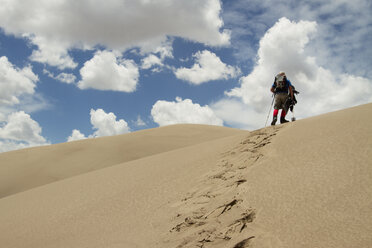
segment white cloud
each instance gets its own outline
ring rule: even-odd
[[[95,137],[105,136],[109,136],[127,133],[130,132],[127,122],[125,120],[121,119],[117,121],[116,116],[113,112],[107,113],[104,110],[100,109],[95,110],[91,109],[90,116],[91,114],[91,123],[96,130],[93,135]]]
[[[34,50],[29,58],[33,61],[44,63],[57,67],[62,70],[66,68],[76,68],[77,64],[71,57],[67,52],[68,46],[67,44],[63,44],[60,40],[54,41],[55,40],[50,40],[41,36],[35,36],[23,35],[29,38],[31,42],[37,46],[39,50]]]
[[[300,117],[305,117],[327,112],[372,101],[372,82],[368,79],[346,74],[335,75],[329,70],[317,65],[315,57],[310,57],[304,52],[307,44],[316,30],[316,23],[306,21],[292,22],[285,18],[281,18],[273,27],[268,30],[260,42],[260,47],[258,51],[258,60],[252,72],[248,75],[240,79],[241,86],[233,89],[225,94],[230,97],[237,97],[236,100],[229,98],[223,100],[224,102],[235,106],[241,99],[242,109],[247,107],[254,111],[250,120],[241,121],[242,125],[259,127],[263,127],[255,119],[265,120],[271,100],[271,94],[269,90],[276,74],[283,69],[286,72],[289,79],[301,93],[298,98],[298,103],[296,107],[296,111]],[[226,117],[226,111],[222,104],[216,103],[214,106],[214,111]]]
[[[30,115],[22,111],[13,113],[8,116],[6,121],[2,127],[0,127],[0,152],[8,151],[14,149],[18,149],[27,147],[44,145],[49,144],[46,140],[41,134],[42,130],[38,123],[30,117]]]
[[[0,105],[7,105],[9,106],[21,103],[20,102],[20,97],[26,95],[30,95],[34,94],[34,88],[36,87],[36,83],[39,79],[33,72],[31,67],[27,66],[21,69],[16,67],[8,61],[7,57],[3,56],[0,59]]]
[[[141,68],[144,69],[149,69],[154,66],[156,65],[159,66],[163,66],[162,60],[160,58],[153,54],[151,54],[149,55],[143,59],[142,58],[142,63]]]
[[[240,70],[232,66],[227,65],[221,61],[219,57],[215,54],[207,50],[204,50],[193,55],[196,59],[196,63],[190,68],[180,68],[174,71],[177,78],[184,80],[197,85],[213,80],[223,79],[227,79],[235,77],[239,75]]]
[[[91,60],[87,61],[81,69],[80,72],[82,80],[78,82],[78,87],[81,89],[88,89],[90,88],[100,90],[107,90],[127,92],[132,92],[136,90],[136,86],[138,82],[139,73],[137,65],[131,60],[125,60],[117,57],[114,52],[104,51],[98,51]]]
[[[141,69],[148,69],[152,68],[152,72],[158,72],[162,71],[163,67],[170,67],[164,65],[164,60],[167,58],[173,58],[173,50],[171,42],[173,40],[168,40],[161,45],[161,46],[154,48],[149,47],[148,49],[144,48],[141,49],[141,55],[147,55],[146,57],[141,60],[142,66],[141,64]]]
[[[173,58],[173,48],[171,42],[171,40],[166,40],[168,41],[164,43],[160,46],[156,48],[155,47],[154,53],[159,54],[160,57],[163,61],[166,58]]]
[[[7,140],[8,141],[2,141],[0,138],[0,153],[5,152],[27,148],[29,147],[29,146],[23,143],[20,143]]]
[[[135,123],[136,126],[146,126],[146,123],[142,120],[141,116],[138,115],[137,119]]]
[[[87,137],[78,130],[76,129],[75,128],[72,132],[71,137],[70,135],[67,139],[68,142],[79,140],[86,139]]]
[[[70,84],[74,82],[75,82],[76,78],[76,76],[70,73],[61,73],[57,75],[56,78],[58,80],[65,83]]]
[[[122,119],[116,120],[116,116],[113,112],[107,113],[102,109],[96,109],[98,110],[90,109],[90,121],[95,132],[87,137],[78,130],[76,129],[73,130],[72,133],[67,139],[68,142],[82,139],[99,137],[106,136],[110,136],[122,134],[130,132],[130,129],[126,121]]]
[[[45,143],[46,140],[40,135],[41,131],[41,128],[37,122],[32,119],[29,115],[22,111],[10,114],[8,117],[8,120],[5,126],[0,129],[0,138],[5,139],[9,139],[19,141],[27,141],[30,143]]]
[[[314,72],[317,68],[312,59],[307,57],[303,52],[305,46],[309,40],[308,36],[316,31],[316,22],[306,22],[302,21],[298,23],[292,22],[285,18],[281,18],[274,26],[268,30],[260,42],[260,47],[258,51],[258,58],[257,63],[252,72],[247,76],[240,78],[241,87],[236,88],[227,93],[228,96],[234,96],[242,98],[243,102],[253,107],[258,111],[262,111],[264,107],[264,101],[267,97],[275,76],[280,71],[285,71],[294,84],[298,87],[297,80],[293,80],[293,75],[300,73],[304,73],[307,77],[312,78]]]
[[[228,30],[222,30],[223,22],[220,17],[221,7],[221,0],[195,0],[181,1],[169,0],[147,1],[130,0],[124,1],[107,1],[103,2],[86,0],[77,1],[71,0],[54,1],[42,0],[31,0],[26,2],[20,1],[2,1],[0,7],[0,25],[6,33],[19,36],[23,35],[29,37],[31,42],[39,48],[33,52],[31,59],[61,68],[73,68],[77,65],[68,54],[68,50],[72,48],[92,48],[99,44],[111,49],[116,49],[122,51],[132,47],[157,47],[169,37],[176,36],[214,46],[229,45],[230,35]]]
[[[177,97],[175,102],[171,102],[160,100],[155,103],[152,108],[151,114],[155,122],[162,126],[174,124],[184,123],[203,124],[216,125],[223,126],[223,121],[215,115],[213,111],[208,105],[202,106],[196,103],[195,104],[189,99],[182,100],[181,98]]]
[[[1,139],[7,139],[8,131],[11,129],[15,130],[17,123],[23,123],[25,129],[28,125],[36,128],[37,122],[33,123],[29,116],[23,112],[18,112],[18,115],[13,114],[21,109],[29,113],[39,110],[48,108],[49,104],[45,100],[42,95],[35,92],[36,84],[39,80],[38,76],[33,72],[31,66],[26,66],[22,68],[18,68],[10,62],[6,56],[2,56],[0,59],[0,126],[2,134]],[[8,140],[6,141],[1,141],[1,147],[0,151],[7,151],[13,149],[10,147],[20,148],[27,147],[36,141],[29,140],[26,136],[26,140],[13,142]],[[24,113],[23,117],[20,117],[20,113]],[[20,118],[24,118],[24,122],[21,122]],[[25,144],[21,144],[20,142],[26,142]],[[19,120],[14,119],[18,116]],[[11,123],[7,118],[10,118]]]
[[[370,78],[372,78],[372,59],[372,48],[369,43],[372,38],[371,26],[372,22],[370,16],[371,4],[369,0],[365,0],[347,1],[343,0],[337,1],[322,1],[314,0],[297,2],[297,0],[236,0],[224,2],[224,10],[222,15],[227,27],[232,29],[232,35],[231,39],[237,56],[243,61],[253,59],[256,51],[251,48],[256,46],[256,42],[264,35],[268,27],[272,26],[279,18],[284,17],[293,20],[312,20],[318,23],[316,38],[308,45],[307,50],[309,54],[316,54],[318,66],[326,67],[333,72],[342,72]],[[246,37],[250,37],[248,45]]]
[[[173,58],[173,50],[172,43],[174,39],[173,38],[169,38],[165,40],[160,42],[159,45],[155,44],[151,41],[143,43],[139,52],[142,56],[144,56],[148,54],[156,54],[162,61],[166,58]]]
[[[221,99],[220,101],[210,104],[211,109],[213,110],[217,117],[223,120],[225,125],[240,129],[253,130],[257,129],[259,127],[263,127],[265,122],[264,116],[266,118],[269,110],[269,106],[265,106],[266,108],[266,114],[264,110],[262,113],[256,111],[249,106],[243,103],[238,99],[232,99],[228,98],[226,99]]]
[[[61,73],[56,76],[51,72],[45,69],[43,71],[44,75],[45,74],[52,78],[62,82],[65,83],[70,84],[75,82],[76,78],[76,76],[74,74],[70,73]]]

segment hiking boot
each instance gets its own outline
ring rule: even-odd
[[[281,125],[283,123],[285,123],[290,122],[284,118],[286,117],[281,117],[280,120]]]
[[[275,115],[273,118],[273,122],[272,120],[271,124],[273,126],[276,124],[277,118]]]

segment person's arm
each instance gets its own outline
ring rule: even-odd
[[[291,85],[290,84],[289,89],[292,101],[293,99],[294,101],[294,95],[293,90]]]
[[[291,99],[294,100],[294,94],[291,82],[287,79],[286,78],[288,85],[288,86],[290,93]]]
[[[275,87],[276,89],[275,78],[274,81],[270,90],[271,92],[275,94]]]

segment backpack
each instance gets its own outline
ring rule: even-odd
[[[282,75],[277,75],[275,78],[276,91],[277,90],[285,90],[286,86],[286,77]]]

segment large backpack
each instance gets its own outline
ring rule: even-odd
[[[276,90],[284,90],[286,86],[286,77],[284,75],[280,75],[280,74],[275,77],[275,82]]]

